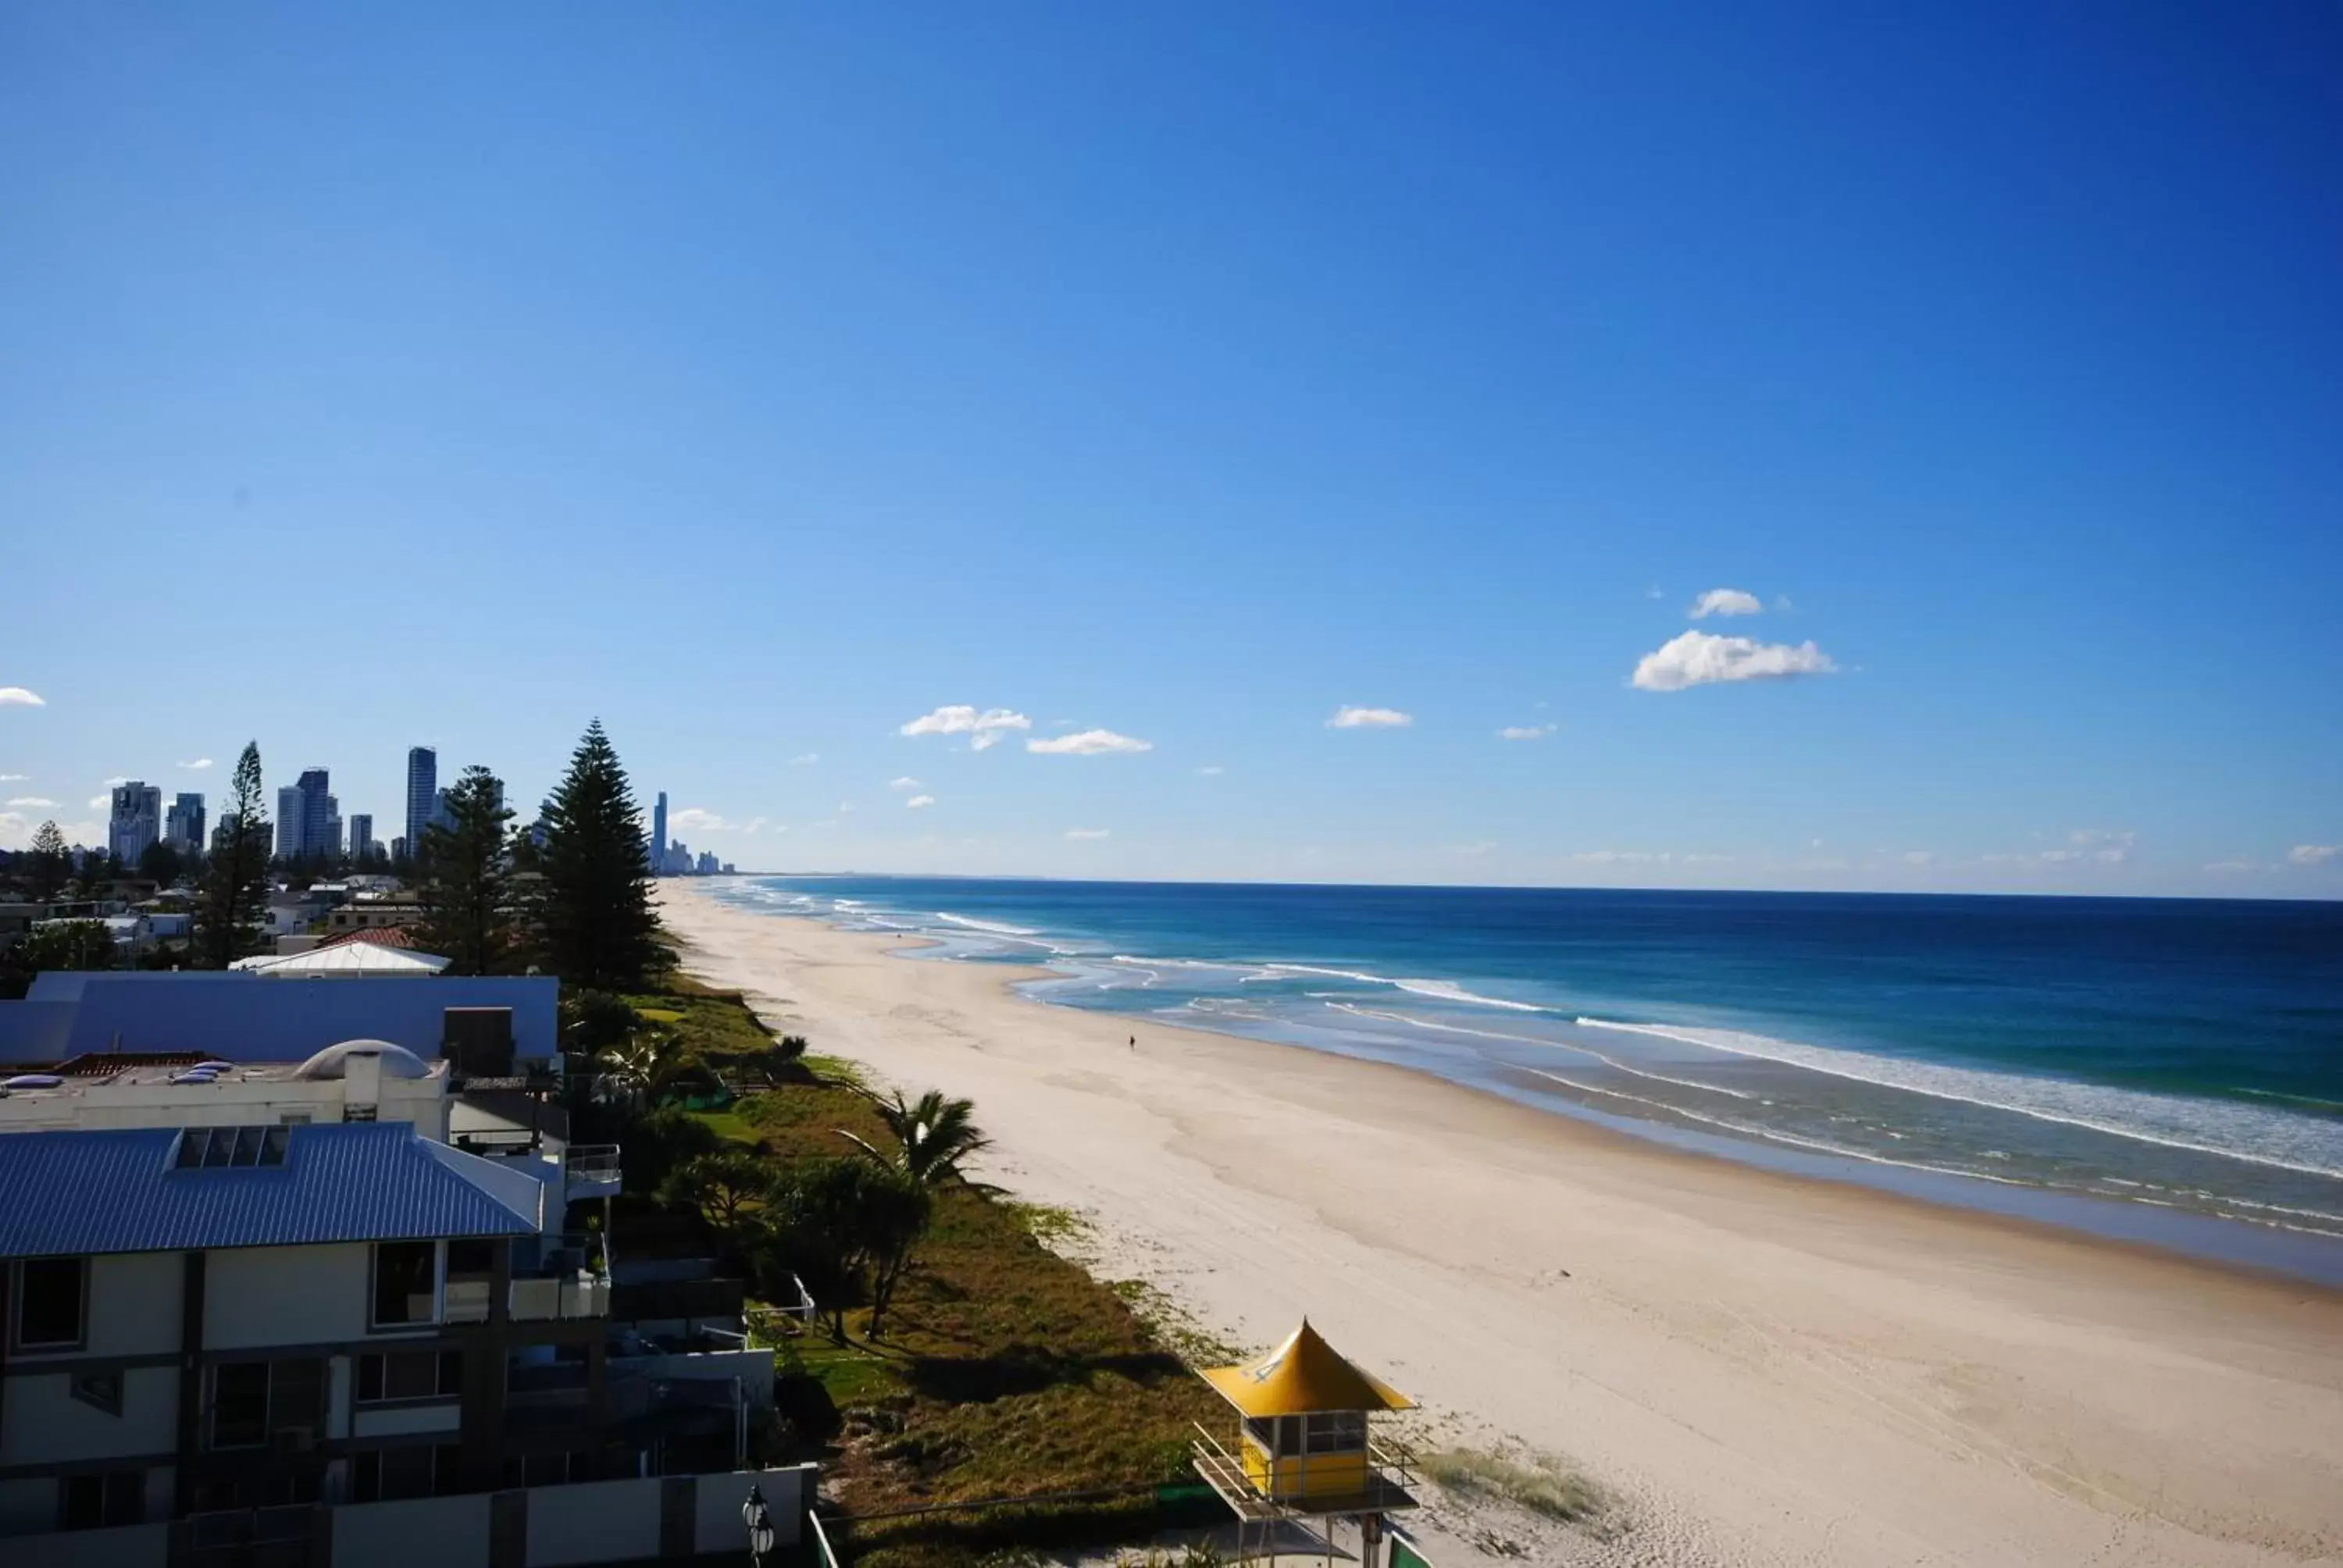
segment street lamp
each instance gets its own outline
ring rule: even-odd
[[[777,1538],[769,1508],[759,1487],[753,1483],[741,1506],[741,1515],[747,1529],[752,1564],[757,1568],[761,1568],[766,1555],[773,1550]]]

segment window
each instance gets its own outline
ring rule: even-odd
[[[16,1282],[16,1307],[14,1341],[16,1349],[26,1352],[76,1349],[83,1345],[86,1281],[86,1259],[75,1258],[33,1259],[19,1265]]]
[[[284,1165],[289,1137],[285,1127],[232,1127],[190,1128],[181,1134],[173,1166],[177,1170],[276,1167]]]
[[[68,1391],[71,1398],[111,1416],[119,1417],[123,1413],[124,1375],[120,1370],[106,1372],[75,1373],[70,1378]]]
[[[1363,1412],[1329,1412],[1306,1416],[1306,1452],[1312,1454],[1361,1452],[1366,1447],[1366,1420]]]
[[[461,1393],[461,1352],[417,1352],[364,1355],[357,1359],[355,1402],[367,1403],[454,1397]]]
[[[378,1327],[431,1323],[437,1320],[437,1247],[432,1241],[381,1242],[375,1246],[373,1322]]]
[[[268,1404],[268,1365],[265,1362],[223,1364],[215,1368],[211,1446],[216,1449],[258,1446],[266,1442]]]
[[[226,1363],[213,1369],[212,1448],[258,1447],[286,1434],[306,1429],[313,1434],[322,1422],[325,1402],[326,1371],[322,1358],[299,1358],[281,1361]]]
[[[353,1457],[352,1475],[354,1500],[360,1503],[427,1497],[454,1491],[459,1478],[458,1450],[455,1445],[418,1446],[362,1450]]]
[[[145,1472],[139,1469],[65,1476],[60,1483],[60,1528],[66,1530],[94,1529],[145,1523]]]

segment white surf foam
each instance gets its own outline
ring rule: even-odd
[[[955,926],[998,935],[1031,938],[1040,934],[1034,930],[964,917],[946,911],[936,911],[935,918]]]
[[[1637,1024],[1580,1016],[1578,1025],[1667,1040],[1737,1056],[1771,1060],[1831,1076],[2081,1128],[2121,1138],[2314,1175],[2343,1178],[2343,1125],[2255,1106],[1888,1058],[1864,1052],[1827,1049],[1732,1030]]]
[[[1485,996],[1467,990],[1449,981],[1421,979],[1399,979],[1370,973],[1293,963],[1275,962],[1261,966],[1271,975],[1309,974],[1353,980],[1361,983],[1387,986],[1438,1000],[1531,1013],[1546,1013],[1554,1010],[1528,1003]]]
[[[1354,1015],[1399,1022],[1422,1030],[1528,1044],[1584,1057],[1631,1076],[1745,1101],[1754,1101],[1761,1098],[1752,1093],[1634,1067],[1589,1047],[1530,1036],[1443,1023],[1394,1011],[1365,1008],[1335,1000],[1328,1005]]]

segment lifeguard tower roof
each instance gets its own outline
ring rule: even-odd
[[[1277,1349],[1252,1363],[1202,1370],[1201,1375],[1247,1418],[1343,1412],[1386,1412],[1415,1408],[1415,1402],[1344,1359],[1305,1320]]]

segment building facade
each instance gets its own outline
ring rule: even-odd
[[[112,788],[108,836],[109,853],[134,866],[146,850],[159,840],[163,828],[160,789],[135,779]]]
[[[165,839],[184,855],[199,853],[204,849],[206,818],[205,798],[200,792],[178,792],[166,816]]]
[[[668,871],[667,854],[668,797],[663,789],[657,794],[653,816],[651,869],[653,875],[663,875]]]
[[[431,819],[437,796],[436,751],[428,747],[411,747],[407,755],[405,834],[408,855],[418,853],[424,841],[425,830]]]
[[[330,792],[328,769],[321,767],[303,770],[296,785],[301,815],[299,853],[314,856],[337,854],[340,848],[337,803]]]
[[[348,850],[351,859],[363,859],[370,857],[376,849],[371,814],[360,813],[350,816],[348,826]]]
[[[281,858],[294,858],[303,854],[303,809],[301,793],[297,786],[285,786],[278,789],[276,827],[276,854]]]

